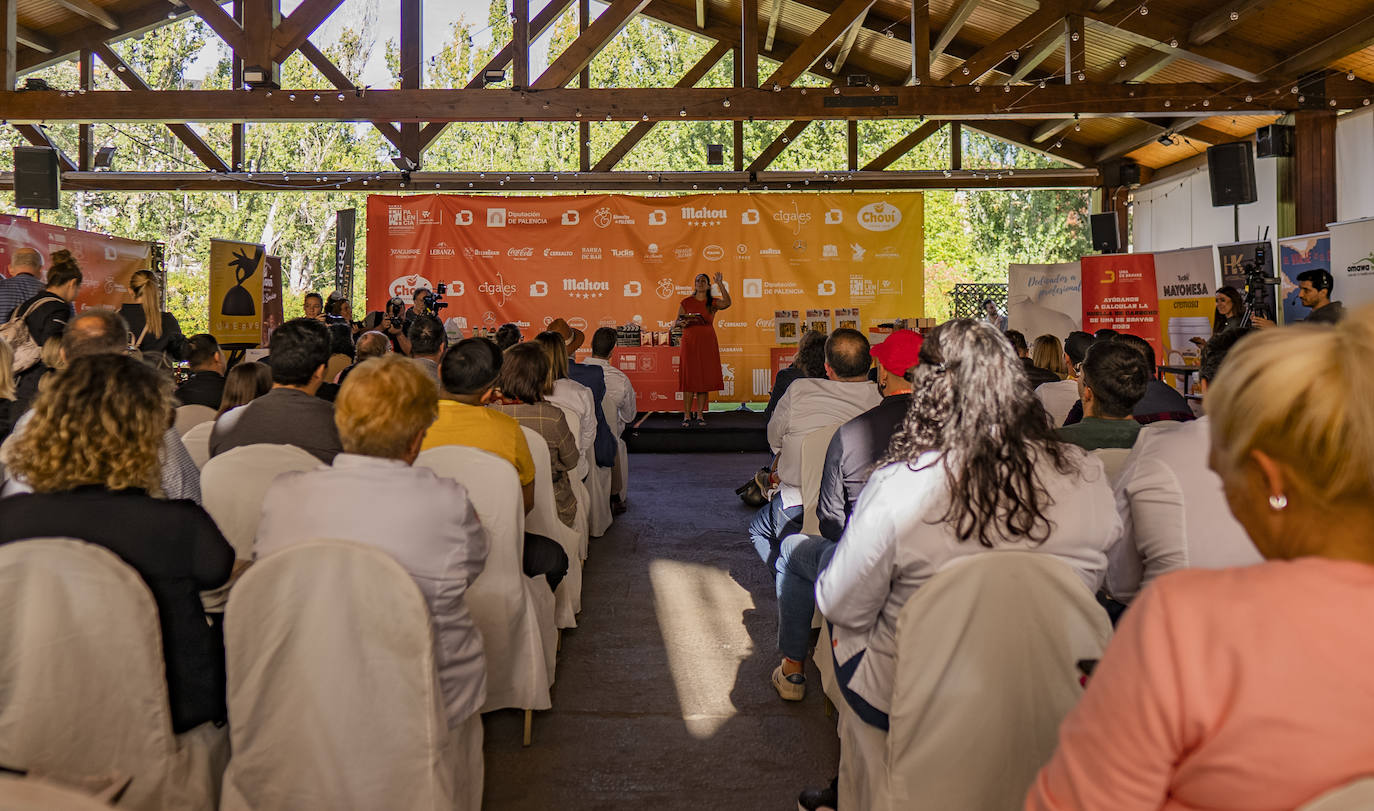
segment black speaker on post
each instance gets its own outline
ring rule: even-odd
[[[1212,203],[1214,207],[1248,204],[1257,201],[1253,146],[1249,141],[1210,146],[1207,151]]]
[[[1119,217],[1117,212],[1109,211],[1090,215],[1090,229],[1093,248],[1102,253],[1117,253],[1121,252],[1119,237]]]
[[[1260,158],[1277,157],[1293,157],[1293,141],[1294,127],[1280,124],[1272,124],[1259,128],[1256,132],[1256,157]]]
[[[14,147],[13,153],[15,170],[14,179],[15,205],[20,208],[56,210],[60,208],[60,187],[58,154],[56,148],[44,147]]]

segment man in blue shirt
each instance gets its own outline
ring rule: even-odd
[[[31,248],[21,248],[14,253],[9,266],[9,278],[0,280],[0,323],[7,322],[17,307],[37,295],[44,287],[42,280],[42,258],[39,252]]]

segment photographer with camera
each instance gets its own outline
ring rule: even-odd
[[[406,313],[406,307],[404,299],[399,296],[395,296],[388,301],[385,312],[370,314],[364,325],[365,329],[380,331],[391,341],[392,351],[409,356],[411,350],[411,345],[406,333],[407,322],[405,317]],[[375,323],[370,323],[375,315],[377,317]]]

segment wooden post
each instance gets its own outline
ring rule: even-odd
[[[1070,84],[1078,82],[1078,74],[1086,70],[1086,41],[1083,16],[1070,14],[1065,19],[1066,32],[1065,47],[1065,83]]]
[[[950,147],[950,166],[951,170],[962,170],[962,124],[956,121],[950,123],[949,127]]]
[[[921,84],[930,82],[930,27],[929,0],[912,0],[911,17],[912,74],[907,81],[911,84]]]
[[[584,118],[578,124],[579,152],[579,163],[580,171],[586,172],[591,170],[590,131],[590,122]],[[579,34],[585,31],[589,23],[590,7],[590,0],[579,0],[578,11]],[[591,73],[588,65],[581,70],[579,83],[582,89],[589,89]]]
[[[1336,112],[1327,110],[1302,110],[1295,113],[1294,168],[1295,175],[1293,188],[1295,212],[1295,224],[1298,234],[1312,233],[1326,230],[1328,224],[1337,220],[1336,207],[1337,182],[1335,142]]]
[[[419,89],[422,85],[423,62],[422,51],[423,21],[421,0],[401,0],[401,35],[399,68],[402,89]],[[403,158],[408,158],[417,169],[421,163],[420,127],[419,123],[402,123],[400,127]]]
[[[0,0],[0,90],[11,91],[15,89],[17,78],[17,7],[19,0]]]
[[[744,171],[744,121],[733,121],[733,139],[734,171],[739,172]]]
[[[755,88],[759,87],[758,76],[758,15],[757,0],[740,0],[741,17],[740,22],[740,40],[741,44],[739,66],[739,76],[738,87]]]
[[[231,127],[231,152],[230,165],[236,171],[242,171],[244,167],[246,125],[242,123],[233,123]],[[243,77],[244,61],[242,55],[238,50],[233,50],[231,66],[231,86],[235,89],[243,88]],[[234,0],[233,7],[234,20],[242,25],[243,18],[243,0]]]
[[[514,49],[512,86],[518,88],[528,88],[529,82],[529,0],[512,0],[513,10],[513,39]]]
[[[847,163],[849,171],[857,171],[858,167],[859,141],[858,143],[858,125],[859,123],[857,119],[849,119],[847,122]]]
[[[242,55],[247,65],[261,68],[266,71],[272,84],[280,84],[280,65],[276,60],[274,41],[274,35],[281,20],[280,0],[243,0],[242,13],[243,42],[245,46]]]
[[[92,171],[94,158],[93,127],[90,123],[81,123],[78,127],[78,166],[81,171]],[[80,50],[78,61],[79,71],[79,88],[85,91],[91,91],[93,87],[94,53],[89,49]]]

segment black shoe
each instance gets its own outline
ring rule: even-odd
[[[837,807],[837,795],[838,777],[832,779],[829,786],[823,789],[805,789],[798,795],[798,811],[835,811]]]

